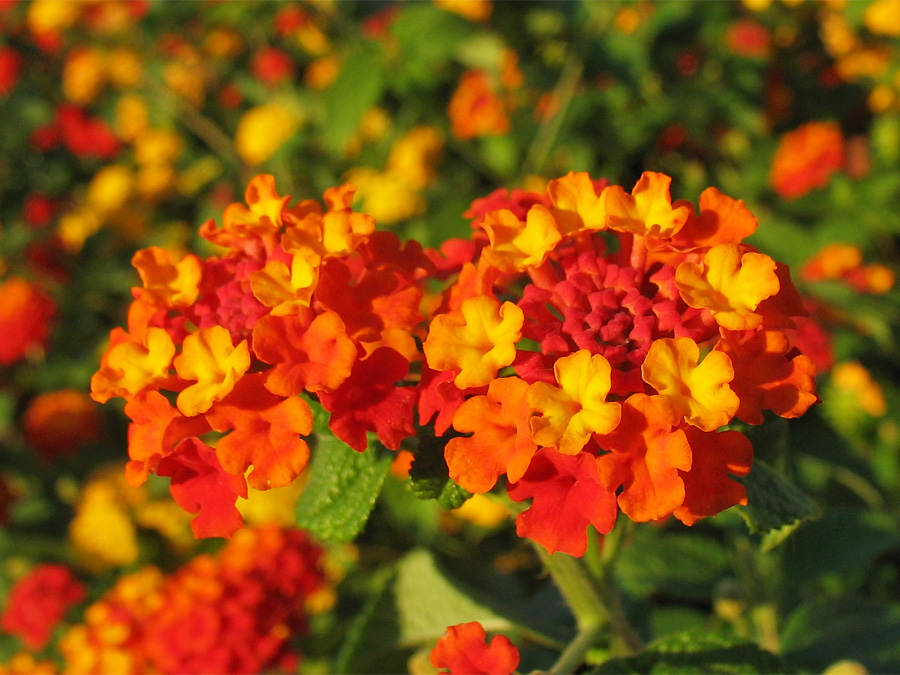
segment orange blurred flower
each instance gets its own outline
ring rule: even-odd
[[[510,128],[507,106],[499,94],[489,75],[481,70],[469,70],[463,74],[448,106],[448,113],[454,135],[462,141],[481,136],[501,136],[506,134]]]
[[[101,422],[97,405],[87,394],[73,389],[65,389],[41,394],[32,401],[23,416],[23,431],[27,443],[46,459],[70,453],[83,443],[98,440],[101,436]]]
[[[814,189],[827,186],[832,174],[843,167],[844,161],[844,140],[841,130],[835,122],[810,122],[782,136],[773,159],[770,175],[770,185],[785,199],[794,199],[807,194]]]

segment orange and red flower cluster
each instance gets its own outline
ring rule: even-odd
[[[325,209],[312,200],[290,205],[267,175],[252,180],[244,204],[229,206],[221,229],[209,221],[200,232],[227,252],[204,260],[192,255],[178,261],[161,248],[144,249],[133,258],[144,285],[135,289],[128,330],[116,329],[91,387],[96,400],[124,397],[131,421],[129,479],[139,483],[151,472],[172,477],[171,491],[183,508],[199,514],[192,525],[197,536],[228,535],[242,524],[233,502],[251,486],[262,489],[289,484],[307,464],[312,414],[306,397],[316,397],[330,416],[330,431],[358,451],[365,449],[370,431],[390,450],[418,432],[445,437],[445,458],[451,478],[471,493],[487,493],[504,474],[513,500],[534,500],[517,521],[517,531],[553,550],[584,554],[588,524],[608,533],[620,510],[637,522],[675,516],[687,525],[747,500],[743,486],[731,478],[749,472],[753,447],[741,432],[721,429],[735,419],[760,425],[765,409],[787,418],[801,416],[816,399],[813,362],[792,346],[785,332],[804,311],[787,267],[741,242],[758,226],[745,204],[709,187],[700,197],[699,207],[670,197],[670,177],[647,172],[630,193],[576,172],[550,182],[545,193],[502,190],[472,204],[473,238],[448,242],[439,253],[375,230],[372,217],[351,211],[352,186],[328,190]],[[419,310],[425,280],[452,279],[427,323]]]
[[[115,587],[85,610],[84,623],[73,626],[61,638],[59,647],[65,661],[65,672],[202,673],[296,672],[301,658],[292,641],[308,632],[307,602],[325,587],[321,550],[300,531],[267,527],[243,529],[217,556],[201,555],[168,577],[155,567],[147,567],[119,579]]]
[[[367,446],[367,432],[374,432],[387,448],[397,450],[402,439],[414,434],[415,388],[401,386],[419,352],[413,332],[422,320],[419,305],[432,264],[417,243],[402,245],[395,234],[374,231],[374,218],[351,210],[352,186],[327,190],[324,207],[311,199],[290,206],[289,197],[276,194],[273,177],[262,175],[251,181],[246,193],[247,206],[234,203],[226,209],[222,228],[210,221],[201,228],[201,234],[226,252],[203,260],[193,254],[176,261],[169,252],[156,246],[139,251],[132,260],[143,281],[129,310],[128,330],[116,329],[92,383],[92,396],[101,403],[118,396],[126,399],[125,413],[130,417],[128,477],[138,485],[151,473],[172,477],[171,494],[188,511],[199,514],[192,524],[196,536],[227,536],[241,526],[241,517],[234,505],[238,496],[246,496],[247,486],[264,489],[289,485],[306,466],[310,452],[304,437],[312,433],[312,411],[302,392],[315,396],[329,413],[332,433],[360,452]],[[214,448],[203,439],[221,434]]]
[[[647,172],[629,194],[621,186],[598,183],[582,172],[551,181],[545,194],[498,195],[473,207],[476,246],[459,249],[458,276],[432,320],[424,348],[427,363],[419,405],[421,421],[434,420],[436,433],[449,436],[444,452],[451,477],[470,492],[486,493],[505,473],[510,496],[517,501],[532,499],[531,507],[517,518],[517,531],[554,551],[580,555],[586,551],[588,523],[604,534],[612,528],[619,509],[635,521],[659,520],[673,514],[687,525],[747,500],[743,486],[731,478],[749,472],[753,448],[743,433],[719,430],[735,418],[760,425],[765,409],[787,418],[802,415],[815,400],[813,363],[791,346],[784,332],[804,310],[786,267],[742,242],[758,224],[744,204],[709,187],[700,197],[699,211],[686,201],[671,202],[668,176]]]

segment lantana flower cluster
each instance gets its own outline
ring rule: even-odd
[[[762,424],[764,409],[786,418],[801,416],[816,399],[813,362],[792,346],[785,332],[804,311],[787,267],[743,242],[758,226],[745,204],[709,187],[697,205],[670,198],[670,177],[648,171],[630,192],[578,172],[550,182],[543,193],[500,190],[472,204],[473,234],[469,240],[450,240],[438,252],[375,230],[374,218],[352,210],[352,185],[327,190],[324,205],[277,195],[271,175],[252,180],[243,203],[227,207],[222,228],[210,220],[200,233],[226,252],[203,260],[191,254],[178,261],[162,248],[143,249],[132,260],[144,283],[134,291],[127,330],[115,329],[91,388],[96,401],[125,397],[130,429],[128,479],[139,484],[151,472],[170,477],[173,497],[196,516],[192,526],[197,536],[228,535],[242,525],[234,501],[248,490],[289,485],[308,462],[314,399],[329,415],[330,431],[359,452],[366,449],[370,433],[392,451],[414,435],[442,438],[444,454],[450,478],[470,493],[489,493],[504,475],[510,498],[532,503],[517,519],[517,532],[554,551],[583,555],[588,525],[609,533],[620,511],[636,522],[675,517],[688,525],[747,500],[744,486],[732,479],[749,473],[754,451],[745,434],[725,427],[734,421]],[[425,302],[425,282],[444,281],[446,290]]]
[[[353,186],[328,189],[324,206],[311,199],[289,206],[289,197],[276,194],[273,177],[264,174],[250,181],[245,202],[227,207],[221,228],[211,220],[200,229],[203,237],[222,248],[225,253],[203,259],[191,254],[177,261],[166,249],[152,247],[139,251],[132,260],[142,279],[128,313],[128,330],[114,329],[100,368],[92,380],[92,396],[101,403],[122,396],[130,420],[128,480],[140,485],[150,473],[171,477],[171,494],[186,510],[198,514],[191,525],[197,536],[228,536],[242,525],[235,503],[250,487],[262,490],[289,485],[307,466],[314,413],[303,393],[316,399],[330,415],[330,431],[359,452],[367,448],[367,432],[375,432],[384,446],[396,451],[403,439],[415,433],[413,423],[416,389],[395,384],[404,380],[419,354],[414,332],[423,319],[418,309],[432,264],[417,243],[401,244],[396,234],[376,231],[373,217],[352,211]]]
[[[431,323],[424,349],[427,363],[419,405],[421,420],[434,420],[435,432],[449,437],[444,452],[451,478],[473,493],[488,492],[504,474],[511,499],[532,503],[517,519],[517,532],[555,551],[584,555],[589,523],[602,533],[610,532],[619,511],[638,523],[674,516],[688,525],[747,500],[744,486],[732,479],[749,473],[754,450],[745,434],[724,427],[737,420],[753,425],[764,422],[764,409],[786,418],[801,416],[816,399],[813,362],[793,348],[784,331],[805,311],[786,267],[742,241],[758,227],[746,205],[710,187],[701,194],[698,209],[687,201],[671,201],[669,176],[646,172],[630,192],[575,172],[550,182],[544,194],[500,191],[472,207],[474,232],[468,260],[458,259],[458,274]]]
[[[307,633],[310,612],[319,611],[323,594],[330,594],[324,568],[323,551],[301,531],[271,525],[241,530],[217,555],[200,555],[170,575],[150,565],[120,578],[114,587],[85,609],[84,621],[69,628],[58,643],[66,665],[64,673],[175,673],[198,672],[217,673],[296,672],[303,656],[292,642]]]

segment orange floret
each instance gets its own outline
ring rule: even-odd
[[[690,204],[680,200],[672,203],[670,193],[671,178],[664,174],[652,172],[644,172],[629,196],[621,186],[611,185],[604,192],[606,211],[608,215],[608,227],[616,231],[629,232],[635,235],[657,239],[673,237],[683,226],[693,210]]]
[[[519,480],[525,472],[538,446],[532,440],[529,424],[532,411],[526,400],[528,384],[519,378],[503,378],[492,381],[486,395],[469,398],[458,408],[453,418],[453,425],[456,430],[474,435],[450,439],[444,450],[451,479],[470,492],[483,493],[492,489],[500,475],[506,474],[511,482]]]
[[[691,468],[691,451],[683,430],[672,428],[671,409],[663,397],[633,394],[622,405],[622,420],[614,432],[597,438],[602,447],[611,451],[597,458],[601,480],[607,489],[614,493],[623,488],[617,497],[620,509],[637,523],[665,518],[683,503],[685,492],[680,472]]]
[[[553,206],[552,212],[557,221],[559,229],[567,234],[583,229],[594,230],[606,229],[607,217],[604,196],[597,194],[593,181],[586,172],[570,172],[565,176],[549,182],[547,191]]]
[[[199,294],[199,285],[202,275],[202,264],[196,255],[188,255],[176,264],[171,253],[159,247],[152,246],[136,252],[132,258],[132,264],[137,270],[143,282],[143,289],[136,289],[136,296],[147,304],[168,307],[185,307],[193,304]]]
[[[784,135],[773,158],[769,184],[784,198],[793,199],[803,196],[815,189],[827,186],[832,174],[844,165],[844,139],[840,128],[835,122],[809,122]]]
[[[151,327],[147,329],[144,340],[137,341],[120,329],[115,329],[111,336],[111,346],[102,358],[100,367],[91,380],[91,397],[102,404],[114,397],[121,397],[129,400],[143,389],[168,378],[175,351],[175,346],[169,334],[162,328]]]
[[[540,266],[562,237],[555,220],[549,209],[537,203],[529,209],[524,223],[511,211],[504,209],[487,213],[482,222],[482,226],[488,234],[491,245],[483,251],[483,257],[490,264],[503,272],[518,272],[530,267]]]

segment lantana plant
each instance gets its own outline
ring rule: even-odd
[[[352,209],[353,185],[329,188],[322,203],[279,195],[272,175],[259,175],[249,183],[244,201],[226,208],[221,226],[209,220],[199,232],[221,252],[204,258],[191,254],[178,259],[158,246],[139,250],[132,260],[143,284],[134,288],[127,329],[116,328],[91,386],[94,400],[125,399],[130,426],[127,480],[138,486],[152,474],[169,478],[172,496],[193,518],[196,537],[230,536],[243,525],[235,502],[253,490],[285,487],[306,473],[311,452],[331,453],[329,461],[313,459],[307,491],[298,503],[298,520],[326,539],[334,527],[334,505],[369,501],[343,538],[351,538],[362,528],[381,483],[335,482],[333,474],[354,470],[353,454],[413,453],[410,486],[444,475],[440,494],[446,506],[458,506],[472,494],[488,494],[517,514],[516,532],[536,544],[567,598],[574,601],[572,560],[586,555],[592,534],[609,535],[619,518],[641,523],[676,518],[687,526],[749,500],[741,479],[752,472],[753,444],[741,430],[764,423],[766,410],[783,418],[799,418],[817,400],[814,363],[787,336],[805,310],[787,267],[743,242],[758,225],[745,203],[708,187],[697,204],[671,198],[669,176],[647,171],[631,190],[573,171],[548,183],[544,192],[498,190],[471,204],[472,237],[448,241],[437,251],[377,229],[373,217]],[[637,650],[636,634],[620,621],[616,630],[623,651]],[[614,602],[600,592],[597,603],[618,619]],[[586,655],[584,647],[566,656],[570,665]],[[323,481],[334,494],[315,502]]]

